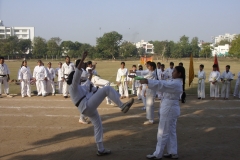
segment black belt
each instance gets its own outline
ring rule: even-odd
[[[84,96],[74,105],[77,107],[78,107],[81,102],[86,96]]]

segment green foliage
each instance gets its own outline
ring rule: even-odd
[[[213,49],[214,48],[210,46],[210,43],[204,43],[203,45],[202,43],[202,48],[200,52],[200,56],[208,58],[209,56],[210,58]]]
[[[137,49],[135,45],[129,42],[125,41],[121,44],[120,49],[120,53],[121,57],[126,58],[132,56],[137,56]]]
[[[45,55],[47,51],[47,47],[46,40],[44,38],[40,37],[34,37],[33,50],[34,59],[35,58],[41,58],[45,56],[43,55]]]
[[[99,54],[103,56],[103,58],[110,58],[115,59],[115,57],[118,57],[119,53],[120,44],[122,40],[122,35],[115,31],[111,31],[113,32],[106,33],[101,37],[97,38],[97,50]]]
[[[240,57],[240,34],[238,35],[234,38],[234,39],[231,44],[231,47],[229,51],[229,54],[237,57]]]
[[[219,46],[220,45],[230,44],[228,45],[232,44],[227,40],[221,40],[220,42],[215,45],[215,47]]]

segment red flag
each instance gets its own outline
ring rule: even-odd
[[[218,65],[217,66],[217,71],[219,71],[220,73],[219,66],[216,54],[215,53],[214,64]]]

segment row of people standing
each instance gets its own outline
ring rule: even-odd
[[[226,65],[225,70],[222,74],[217,70],[218,66],[219,65],[214,64],[212,67],[213,69],[209,76],[210,90],[210,96],[212,100],[219,98],[220,94],[219,95],[220,89],[220,85],[222,82],[221,89],[221,98],[228,100],[230,95],[231,83],[231,82],[234,78],[234,74],[230,71],[230,65]],[[205,97],[205,86],[206,74],[204,70],[204,66],[202,63],[199,67],[198,75],[196,75],[194,76],[198,78],[198,99],[204,99]],[[240,92],[239,88],[240,76],[240,72],[239,72],[236,80],[236,84],[234,90],[234,97],[239,96],[240,99]]]

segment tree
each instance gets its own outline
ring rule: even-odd
[[[184,57],[188,57],[190,56],[191,48],[190,44],[189,43],[189,37],[188,37],[184,35],[181,37],[180,37],[178,52],[180,54],[179,56],[180,58]]]
[[[231,47],[229,51],[229,54],[237,57],[240,57],[240,34],[238,35],[234,38],[234,39],[231,44]]]
[[[154,53],[155,53],[160,56],[161,59],[163,60],[164,57],[166,52],[168,41],[151,41],[154,46]]]
[[[62,40],[61,38],[57,37],[53,37],[49,40],[53,40],[52,41],[56,42],[56,43],[59,47]]]
[[[53,58],[53,56],[57,55],[59,50],[59,47],[56,41],[52,39],[50,39],[47,43],[47,48],[48,52],[47,50],[47,55]]]
[[[198,37],[193,37],[190,44],[191,46],[191,52],[194,58],[195,57],[199,57],[200,47],[198,45]]]
[[[46,40],[44,38],[40,37],[34,37],[33,50],[33,54],[35,58],[39,58],[43,57],[46,53],[47,51],[47,47]]]
[[[108,58],[111,57],[112,59],[116,59],[115,58],[117,55],[118,57],[120,44],[122,40],[122,35],[115,31],[111,31],[113,32],[106,33],[101,37],[97,38],[97,46],[98,50],[103,56]]]
[[[27,39],[20,39],[18,44],[17,47],[19,52],[23,54],[26,54],[27,51],[29,51],[29,53],[32,45],[32,44],[31,40]]]
[[[207,60],[207,57],[210,57],[212,53],[212,49],[213,49],[210,45],[210,43],[204,43],[203,45],[202,43],[202,48],[200,52],[200,55],[204,57],[205,56]]]
[[[121,44],[120,49],[120,55],[124,58],[126,58],[132,56],[136,56],[137,54],[137,50],[135,45],[129,42],[125,41]]]

